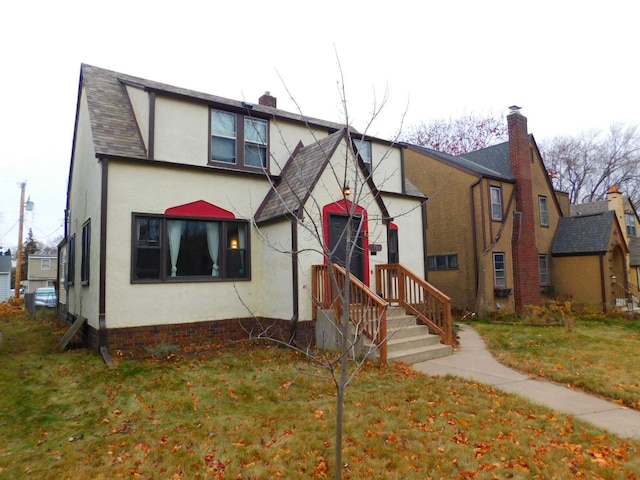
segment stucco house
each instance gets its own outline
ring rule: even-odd
[[[518,107],[512,107],[507,117],[509,140],[503,143],[459,156],[454,156],[408,144],[405,158],[407,177],[428,196],[428,281],[451,295],[453,305],[458,309],[473,311],[481,315],[497,310],[521,311],[528,305],[538,305],[555,298],[573,299],[579,303],[599,310],[615,304],[615,293],[607,284],[611,275],[625,270],[626,247],[617,218],[613,215],[606,215],[598,222],[592,224],[571,218],[568,195],[554,189],[533,135],[528,134],[527,120]],[[599,227],[599,236],[584,244],[585,228]],[[580,270],[588,266],[593,275],[584,275]]]
[[[244,338],[260,332],[304,342],[314,339],[314,311],[318,301],[313,267],[327,264],[329,254],[339,265],[347,247],[352,248],[350,269],[364,289],[377,293],[377,267],[398,262],[423,279],[426,273],[425,196],[404,177],[404,149],[387,141],[358,134],[343,125],[278,110],[276,98],[267,92],[254,104],[189,90],[82,64],[68,186],[65,237],[60,246],[61,279],[60,310],[70,322],[87,319],[81,332],[90,346],[103,352],[130,349],[162,342],[181,344]]]
[[[33,293],[37,288],[44,287],[50,287],[55,286],[58,276],[58,260],[57,256],[47,255],[29,255],[27,262],[27,293]]]

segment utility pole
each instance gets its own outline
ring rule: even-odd
[[[23,233],[24,214],[25,198],[25,192],[26,182],[19,183],[21,191],[19,222],[19,234],[16,259],[17,263],[16,266],[15,289],[14,295],[16,299],[20,298],[22,267]]]

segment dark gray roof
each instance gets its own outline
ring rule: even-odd
[[[515,179],[511,170],[509,144],[509,141],[462,155],[461,157],[475,164],[499,173],[497,174],[506,179],[513,180]]]
[[[552,250],[552,254],[556,256],[603,253],[608,250],[615,214],[612,210],[597,214],[573,216],[561,218],[557,229]]]
[[[408,195],[416,197],[426,198],[425,194],[412,183],[409,179],[405,177],[404,181],[405,183],[405,193]]]
[[[640,237],[633,236],[635,237],[629,237],[629,245],[628,245],[630,256],[630,266],[640,266]]]
[[[248,103],[177,87],[116,72],[85,64],[81,65],[81,80],[86,92],[94,143],[96,153],[101,154],[139,158],[146,158],[146,151],[128,98],[124,86],[130,85],[185,98],[241,109],[248,109]],[[251,111],[327,129],[331,131],[343,128],[343,124],[312,118],[257,104],[250,104]]]
[[[456,156],[421,146],[405,144],[410,148],[416,151],[456,166],[472,173],[487,176],[503,178],[504,176],[500,171],[493,169],[467,158],[467,153],[463,156]],[[512,180],[512,176],[508,176],[504,179]]]
[[[272,189],[268,193],[255,215],[255,219],[258,223],[288,215],[298,215],[300,208],[303,206],[336,148],[346,135],[346,131],[342,129],[308,146],[296,150],[283,169],[280,182]]]
[[[587,215],[605,212],[609,210],[607,200],[603,200],[601,201],[589,202],[570,206],[570,216],[583,215]]]

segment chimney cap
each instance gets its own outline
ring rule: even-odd
[[[519,113],[522,107],[520,107],[516,105],[509,106],[510,114],[515,114]]]
[[[608,193],[620,193],[618,187],[614,185],[613,185],[609,187]]]

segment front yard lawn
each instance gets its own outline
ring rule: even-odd
[[[59,354],[55,348],[65,329],[53,319],[33,320],[13,317],[0,321],[3,338],[0,349],[0,479],[32,478],[71,479],[254,479],[331,477],[334,439],[335,393],[330,381],[305,373],[324,374],[303,356],[290,350],[262,345],[217,349],[199,353],[179,351],[162,359],[132,360],[117,359],[115,368],[107,368],[97,354],[80,349]],[[640,442],[618,439],[582,422],[480,384],[452,378],[430,378],[403,364],[382,365],[368,364],[347,391],[345,407],[344,479],[602,478],[625,479],[640,477]]]
[[[483,336],[491,352],[503,363],[519,371],[544,378],[612,400],[640,411],[640,369],[637,364],[640,353],[640,320],[622,316],[588,315],[575,315],[569,329],[562,326],[529,325],[517,322],[513,324],[476,321],[470,323]]]

